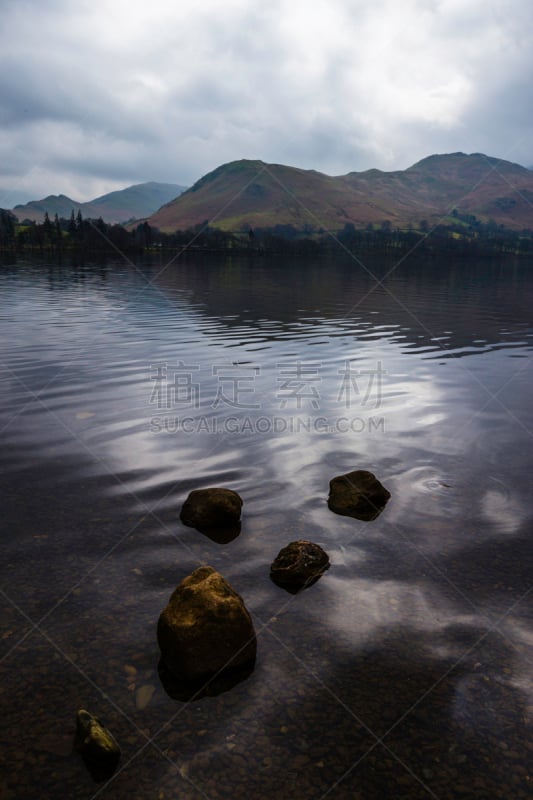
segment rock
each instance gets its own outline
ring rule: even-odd
[[[137,710],[143,710],[147,707],[151,700],[155,691],[155,686],[148,684],[141,686],[136,690],[135,697],[135,702]]]
[[[333,478],[330,482],[330,493],[328,499],[328,507],[334,512],[341,515],[351,516],[355,518],[368,521],[377,518],[385,506],[390,497],[390,493],[371,472],[364,470],[358,470]]]
[[[280,551],[271,566],[270,575],[272,580],[277,584],[291,591],[297,591],[316,582],[329,567],[329,557],[319,545],[305,540],[299,540],[289,544]]]
[[[238,493],[226,488],[211,487],[209,488],[191,491],[182,508],[180,516],[181,521],[186,525],[197,529],[208,534],[218,530],[234,532],[240,532],[240,519],[243,502]],[[231,537],[222,535],[222,541],[229,541]]]
[[[180,583],[171,596],[168,604],[159,617],[157,635],[162,661],[176,679],[187,682],[202,682],[221,672],[253,667],[256,655],[256,637],[252,621],[241,597],[213,567],[205,566],[197,569]]]
[[[120,748],[110,731],[102,725],[101,721],[84,709],[80,709],[77,713],[75,741],[75,747],[81,754],[88,768],[96,779],[104,779],[110,776],[115,769],[121,754]]]

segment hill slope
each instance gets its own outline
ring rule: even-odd
[[[150,224],[166,232],[192,227],[209,221],[210,226],[233,231],[290,224],[299,229],[305,228],[339,230],[348,222],[356,225],[379,224],[388,221],[394,226],[418,226],[423,218],[431,225],[443,221],[453,212],[460,217],[472,215],[485,222],[490,219],[513,229],[533,228],[533,172],[519,165],[478,154],[454,153],[427,157],[406,170],[391,172],[371,170],[333,177],[318,172],[256,161],[242,160],[223,165],[203,177],[177,198],[162,207],[147,220]]]
[[[51,195],[41,200],[15,206],[13,212],[20,220],[29,219],[42,222],[46,211],[52,219],[56,212],[59,217],[69,218],[73,209],[76,215],[80,209],[83,217],[97,219],[101,217],[108,223],[123,222],[148,216],[170,200],[176,197],[183,191],[185,187],[174,184],[151,182],[147,182],[109,193],[88,202],[78,202],[64,195]]]

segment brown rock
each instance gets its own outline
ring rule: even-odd
[[[232,490],[224,488],[212,487],[191,491],[182,508],[180,518],[185,525],[195,528],[203,532],[209,532],[215,530],[240,529],[240,519],[243,502],[240,496]]]
[[[157,635],[163,663],[177,679],[190,682],[203,680],[221,671],[235,669],[254,663],[256,654],[256,637],[252,621],[241,597],[213,567],[205,566],[196,570],[179,584],[171,596],[168,604],[159,617]]]
[[[77,713],[75,741],[75,747],[81,754],[88,768],[97,779],[103,779],[109,777],[115,769],[121,754],[120,748],[110,731],[104,727],[100,720],[84,709],[80,709]]]
[[[358,470],[333,478],[330,482],[330,493],[328,499],[328,507],[335,513],[348,516],[367,521],[377,518],[385,506],[390,497],[390,493],[371,472],[364,470]]]
[[[271,566],[271,579],[277,584],[291,591],[297,591],[316,582],[319,578],[329,567],[329,557],[319,545],[305,540],[299,540],[289,544],[280,551]]]

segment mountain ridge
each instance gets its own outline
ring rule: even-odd
[[[427,156],[406,169],[388,172],[373,169],[333,177],[317,171],[247,159],[238,160],[221,165],[205,175],[178,197],[168,202],[147,218],[148,223],[164,232],[187,229],[207,223],[212,227],[235,231],[289,225],[299,228],[338,230],[349,224],[361,226],[389,224],[398,227],[446,224],[450,217],[467,225],[474,220],[499,224],[517,230],[533,228],[533,173],[521,165],[479,153],[468,154],[457,152]]]

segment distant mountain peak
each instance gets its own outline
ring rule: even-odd
[[[43,199],[15,206],[13,211],[20,220],[31,219],[41,222],[47,212],[51,217],[57,213],[60,217],[68,218],[72,212],[77,213],[79,209],[84,217],[96,219],[100,217],[106,222],[112,223],[128,221],[134,219],[146,218],[166,203],[183,193],[184,187],[176,184],[152,182],[134,185],[121,190],[117,190],[101,196],[87,202],[78,202],[62,194],[58,195],[50,195]]]
[[[526,168],[519,164],[514,162],[510,162],[503,159],[491,156],[478,152],[467,154],[461,151],[447,154],[434,154],[426,157],[415,163],[409,170],[431,167],[443,167],[455,164],[459,169],[468,165],[480,167],[482,169],[488,167],[496,168],[500,164],[507,170],[512,167],[515,170],[525,170]]]

